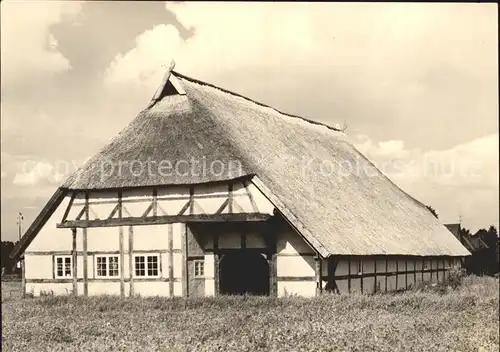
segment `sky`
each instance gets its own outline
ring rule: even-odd
[[[239,93],[283,111],[332,125],[347,126],[346,133],[353,144],[407,193],[436,209],[443,224],[460,222],[472,231],[499,223],[498,40],[497,4],[459,3],[239,3],[1,1],[1,240],[17,240],[16,214],[21,211],[25,218],[23,226],[27,228],[66,175],[98,151],[146,106],[160,83],[166,67],[174,59],[176,71]],[[392,166],[397,162],[401,166],[396,173]]]

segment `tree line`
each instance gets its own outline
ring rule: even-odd
[[[482,275],[496,275],[500,270],[500,259],[498,255],[498,249],[500,245],[500,240],[498,230],[494,225],[490,225],[488,229],[484,228],[479,229],[474,235],[468,228],[460,227],[459,235],[462,243],[466,240],[474,246],[474,250],[471,251],[471,256],[466,257],[464,264],[465,269],[469,274]],[[428,210],[437,218],[439,218],[436,210],[430,206],[427,206]]]

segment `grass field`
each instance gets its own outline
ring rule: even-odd
[[[499,351],[499,314],[498,279],[469,277],[459,289],[444,293],[429,291],[418,291],[395,294],[337,296],[331,295],[309,299],[293,297],[278,299],[250,297],[234,297],[191,299],[93,297],[62,297],[20,298],[18,283],[2,283],[2,348],[6,351],[250,351]]]

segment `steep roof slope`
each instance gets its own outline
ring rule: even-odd
[[[329,127],[287,114],[208,84],[172,72],[173,86],[181,86],[184,94],[173,94],[157,98],[127,127],[110,143],[65,182],[64,189],[98,189],[175,184],[187,184],[226,180],[255,173],[273,193],[304,226],[329,254],[344,255],[389,255],[464,256],[470,254],[463,246],[428,210],[425,206],[408,195],[388,179],[349,142],[345,134]],[[165,160],[175,167],[193,158],[209,164],[216,161],[225,167],[224,172],[203,169],[201,163],[186,172],[140,172],[138,161],[157,165]],[[117,161],[129,164],[118,172]],[[236,167],[234,161],[240,162],[242,167]],[[108,167],[112,161],[116,167]]]

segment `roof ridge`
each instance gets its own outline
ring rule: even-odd
[[[336,128],[325,123],[312,120],[306,118],[299,115],[296,115],[284,112],[273,107],[257,101],[246,96],[231,91],[213,84],[189,77],[176,71],[172,70],[171,73],[178,77],[182,78],[191,82],[217,89],[223,92],[234,96],[239,97],[258,105],[263,107],[272,109],[280,114],[290,117],[300,119],[306,122],[316,125],[322,126],[334,131],[339,132],[346,133],[340,129]]]

